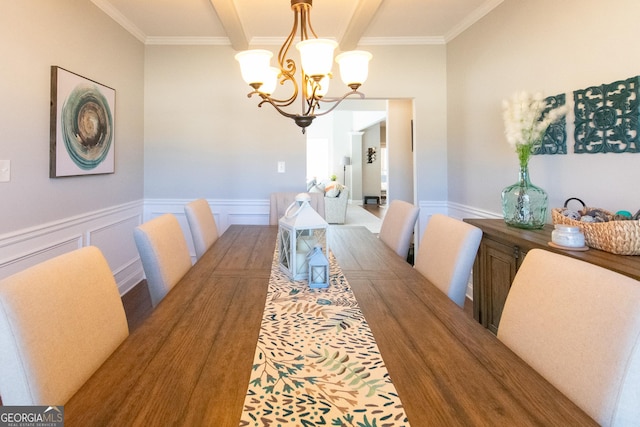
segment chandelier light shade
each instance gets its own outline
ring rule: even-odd
[[[280,71],[278,68],[272,67],[268,67],[268,69],[266,72],[266,77],[264,78],[264,82],[260,88],[262,92],[270,96],[274,91],[276,89],[278,78]]]
[[[256,50],[244,51],[235,55],[235,59],[240,63],[242,76],[246,83],[255,88],[259,88],[266,83],[269,77],[270,60],[273,55],[273,53],[267,50],[257,49]]]
[[[334,41],[326,39],[309,39],[298,43],[297,42],[296,47],[300,53],[302,68],[307,76],[314,78],[321,78],[327,75],[331,72],[333,60],[334,51],[338,44]]]
[[[340,66],[340,72],[342,81],[348,86],[355,90],[364,82],[365,82],[368,76],[368,64],[372,57],[371,53],[364,51],[358,51],[357,50],[343,53],[337,56],[336,59]]]
[[[332,73],[334,53],[339,44],[332,40],[318,38],[311,25],[310,14],[313,0],[291,0],[291,7],[294,13],[294,21],[292,30],[279,51],[277,68],[271,67],[270,60],[273,55],[269,50],[257,49],[240,52],[234,56],[240,65],[242,77],[253,89],[247,96],[259,95],[262,99],[257,106],[261,107],[265,103],[269,103],[282,115],[293,119],[304,133],[315,117],[330,113],[344,98],[354,95],[364,99],[364,94],[357,90],[368,78],[368,64],[373,55],[365,51],[351,51],[340,54],[336,59],[339,65],[342,80],[351,90],[339,98],[326,98]],[[299,69],[295,61],[289,57],[289,52],[297,33],[301,39],[295,46],[300,55]],[[279,99],[272,96],[278,85],[286,86],[290,93],[288,98]],[[294,113],[286,110],[299,98],[301,103],[300,113]]]

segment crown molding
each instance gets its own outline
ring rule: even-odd
[[[427,45],[445,45],[485,16],[505,0],[488,0],[467,16],[443,36],[415,37],[363,37],[358,41],[358,46]],[[91,2],[120,25],[137,39],[146,45],[211,45],[223,46],[233,45],[229,37],[149,37],[139,28],[114,7],[108,0],[91,0]],[[280,46],[285,42],[285,37],[253,37],[250,44],[257,46]]]
[[[458,24],[455,26],[448,32],[444,36],[445,44],[451,41],[489,13],[495,8],[501,4],[505,0],[486,0],[483,4],[468,15]]]
[[[359,41],[358,46],[369,46],[400,45],[441,45],[445,44],[445,39],[441,36],[430,36],[426,37],[364,37]]]
[[[141,30],[114,7],[109,1],[105,0],[91,0],[91,2],[120,25],[127,31],[140,41],[143,43],[146,43],[147,35]]]
[[[145,45],[206,45],[227,46],[232,44],[228,37],[147,37],[145,41]]]

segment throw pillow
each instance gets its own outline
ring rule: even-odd
[[[325,188],[325,197],[331,197],[333,198],[338,197],[342,188],[341,184],[340,184],[336,182],[330,182]]]

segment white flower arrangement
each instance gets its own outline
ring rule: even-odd
[[[548,107],[544,97],[541,93],[530,94],[526,92],[514,93],[511,100],[503,100],[503,115],[505,126],[505,134],[509,143],[517,152],[521,168],[525,167],[528,163],[531,152],[534,147],[541,144],[545,133],[548,127],[553,123],[559,120],[569,111],[565,105],[554,108],[543,115],[543,111]]]

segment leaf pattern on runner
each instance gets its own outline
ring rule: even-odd
[[[292,281],[279,269],[277,252],[275,253],[265,308],[240,426],[273,427],[280,425],[309,427],[324,426],[369,427],[409,426],[402,404],[390,379],[374,338],[349,285],[334,257],[330,253],[330,286],[325,289],[310,289],[305,281]]]

